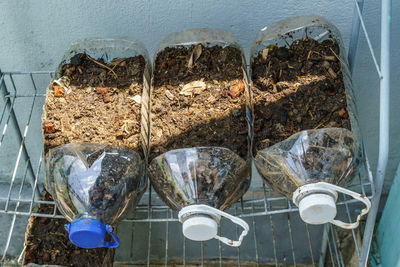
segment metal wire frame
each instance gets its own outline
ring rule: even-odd
[[[32,113],[38,100],[45,95],[37,91],[34,76],[47,75],[50,80],[52,72],[41,73],[4,73],[1,77],[2,90],[6,91],[5,79],[9,79],[14,89],[13,93],[8,92],[4,97],[5,103],[9,103],[8,107],[4,108],[1,116],[0,127],[4,127],[2,134],[3,140],[10,129],[7,125],[13,120],[11,111],[17,101],[21,99],[27,99],[32,100],[29,110],[29,115],[26,122],[23,134],[19,140],[20,144],[15,165],[11,177],[8,192],[5,196],[0,195],[0,203],[5,203],[0,208],[0,213],[12,216],[12,220],[6,243],[3,251],[2,260],[4,260],[12,239],[15,223],[17,216],[34,216],[56,218],[63,218],[56,214],[56,208],[52,214],[35,213],[35,207],[39,204],[50,204],[56,206],[55,202],[39,200],[37,195],[43,160],[43,154],[34,159],[28,157],[23,160],[22,153],[32,120]],[[293,235],[291,218],[290,214],[298,210],[292,202],[283,197],[274,195],[274,193],[264,185],[261,189],[262,196],[256,196],[254,191],[250,192],[251,196],[244,199],[231,210],[237,216],[248,219],[254,229],[260,228],[269,229],[270,237],[265,240],[258,240],[255,229],[251,234],[255,253],[255,262],[260,265],[263,260],[259,252],[262,243],[272,240],[272,253],[271,260],[277,266],[281,263],[288,263],[297,264],[296,253],[296,247]],[[176,214],[161,202],[149,187],[147,195],[137,209],[134,217],[126,219],[123,223],[130,223],[133,229],[143,223],[148,225],[148,237],[146,262],[148,266],[153,261],[151,257],[152,239],[154,224],[165,223],[165,242],[164,264],[169,264],[169,226],[177,222]],[[288,256],[280,257],[277,237],[275,233],[281,226],[273,222],[276,215],[287,213],[287,234],[289,242]],[[16,76],[30,77],[34,94],[19,94],[14,81]],[[314,265],[317,260],[315,247],[313,251],[312,240],[316,237],[311,237],[309,226],[304,225],[306,236],[309,258]],[[370,196],[372,191],[371,180],[363,181],[360,175],[358,191]],[[190,241],[183,239],[183,265],[191,261],[185,257],[190,250]],[[227,256],[223,251],[223,246],[218,242],[218,260],[221,265]],[[206,243],[201,243],[200,261],[203,265],[208,260],[205,250]],[[331,258],[340,259],[340,253],[337,249],[331,249],[329,254]],[[29,164],[37,160],[36,168],[33,176],[29,176]],[[237,264],[241,265],[241,250],[237,249],[235,253],[231,253],[228,257],[236,254]],[[17,184],[16,174],[19,168],[23,169],[22,180]],[[22,194],[25,187],[30,189],[31,197],[25,199]],[[332,240],[336,236],[329,236],[327,240],[329,245],[336,244],[337,240]],[[340,201],[338,205],[350,205],[353,201]],[[17,196],[12,189],[18,185]],[[348,208],[347,210],[348,218],[352,217]],[[259,218],[265,218],[260,226]],[[2,151],[0,146],[0,153],[7,153],[7,151]],[[131,248],[136,244],[130,243]],[[320,262],[324,262],[324,259],[320,258]],[[20,126],[17,122],[14,127]]]
[[[19,148],[16,154],[16,161],[10,176],[7,193],[0,196],[0,214],[6,214],[13,217],[3,251],[2,260],[4,260],[11,243],[16,220],[18,216],[33,216],[55,218],[64,218],[56,213],[56,202],[39,200],[38,194],[42,179],[43,152],[37,158],[29,158],[26,141],[29,134],[34,134],[29,131],[31,124],[40,124],[40,120],[33,122],[33,117],[38,120],[39,116],[32,116],[38,103],[38,99],[44,99],[44,93],[37,90],[46,86],[36,86],[35,77],[47,77],[47,81],[52,78],[53,72],[11,72],[9,73],[2,73],[0,78],[1,90],[4,94],[4,105],[1,112],[0,126],[3,129],[0,138],[5,141],[11,128],[17,130],[21,127],[17,120],[19,116],[12,112],[15,104],[21,100],[30,101],[27,112],[29,113],[25,122],[24,131],[16,138],[19,142]],[[247,194],[242,201],[234,206],[231,210],[234,214],[247,220],[255,228],[269,228],[270,235],[267,239],[272,239],[272,252],[271,259],[277,266],[281,263],[297,263],[292,227],[295,222],[291,221],[291,214],[299,210],[292,202],[281,196],[275,195],[273,191],[264,185],[258,192],[252,191]],[[146,260],[147,264],[151,264],[152,230],[154,224],[165,223],[165,248],[164,263],[169,264],[169,226],[178,223],[177,215],[161,202],[150,187],[132,217],[125,219],[123,223],[130,223],[133,229],[141,224],[148,224],[148,251]],[[288,215],[286,229],[289,242],[287,256],[281,258],[277,245],[278,241],[275,232],[282,226],[273,222],[277,215],[285,213]],[[359,182],[355,185],[357,191],[372,197],[373,188],[372,177],[368,175],[369,179],[363,179],[359,175]],[[315,250],[313,251],[312,240],[316,238],[310,235],[309,226],[305,225],[304,229],[307,234],[308,252],[311,263],[316,264],[317,260]],[[255,262],[262,263],[262,254],[258,252],[265,240],[259,240],[255,230],[251,234],[255,250]],[[35,207],[41,204],[53,204],[55,208],[52,214],[37,213]],[[14,80],[29,78],[31,84],[27,92],[19,90]],[[218,261],[222,264],[225,256],[223,245],[218,244]],[[201,254],[199,258],[203,264],[208,259],[205,250],[206,242],[201,247]],[[183,240],[183,253],[189,253],[190,249],[188,243],[193,241]],[[331,258],[339,258],[340,251],[332,249],[329,254]],[[241,249],[235,251],[238,265],[241,265]],[[347,206],[355,201],[349,200],[343,200],[337,204]],[[9,154],[0,144],[0,155]],[[330,245],[338,241],[330,241],[334,236],[328,236],[327,241]],[[347,207],[347,218],[351,219],[351,212]],[[183,255],[183,265],[190,261]],[[25,198],[27,188],[32,197]],[[259,218],[265,218],[264,222],[260,225]],[[33,175],[30,175],[30,168],[33,168]],[[12,85],[9,92],[7,85]],[[28,155],[22,154],[25,149]],[[132,247],[136,244],[132,243],[128,245]],[[325,262],[320,257],[319,262]],[[17,172],[21,177],[17,179]],[[235,229],[237,235],[239,229]],[[228,256],[233,256],[233,252]]]
[[[181,229],[177,218],[177,214],[164,205],[160,205],[157,196],[153,194],[151,189],[147,192],[145,204],[139,207],[133,217],[125,219],[120,225],[118,229],[122,232],[132,231],[128,238],[125,233],[120,245],[129,247],[130,255],[117,259],[116,266],[124,266],[124,264],[143,264],[148,266],[178,264],[185,266],[193,262],[193,253],[197,258],[197,264],[205,265],[210,264],[212,259],[214,264],[222,266],[229,259],[230,263],[239,266],[250,262],[255,266],[263,265],[267,263],[279,266],[283,264],[297,265],[305,263],[304,259],[313,266],[325,266],[327,258],[335,266],[345,266],[345,263],[336,230],[329,224],[324,227],[326,234],[322,235],[322,226],[319,226],[319,231],[315,232],[318,226],[310,226],[302,222],[293,203],[284,198],[273,196],[274,192],[263,186],[263,197],[259,197],[258,192],[250,191],[247,196],[250,200],[243,200],[230,209],[231,213],[246,220],[251,227],[250,231],[240,249],[227,248],[215,240],[204,242],[196,246],[193,242],[182,237],[180,233]],[[355,202],[346,200],[343,195],[338,205],[342,207],[340,210],[343,216],[350,221],[354,220],[356,213],[360,211],[355,208]],[[350,231],[351,238],[354,242],[354,250],[359,256],[359,246],[356,231]],[[226,224],[221,227],[225,230],[231,228],[228,234],[231,238],[238,235],[238,229]],[[360,190],[366,193],[371,190],[370,183],[358,185]],[[315,240],[321,241],[330,251],[324,251],[324,246],[315,246]],[[178,253],[176,247],[182,248]],[[299,232],[303,232],[299,239]]]
[[[56,214],[56,210],[51,214],[42,214],[34,212],[34,207],[38,204],[51,204],[56,207],[56,203],[39,200],[39,180],[43,159],[42,154],[38,159],[30,159],[26,144],[26,140],[31,122],[34,108],[37,103],[37,99],[45,96],[43,92],[38,92],[34,76],[46,76],[50,79],[54,73],[45,71],[38,72],[16,72],[0,73],[0,91],[4,100],[4,104],[0,109],[0,153],[9,153],[3,149],[6,135],[11,127],[16,131],[17,138],[19,145],[14,167],[10,176],[10,182],[7,197],[0,195],[0,214],[7,214],[12,217],[9,234],[3,250],[2,261],[4,261],[7,251],[12,240],[13,232],[17,216],[35,216],[55,218],[63,218]],[[351,69],[353,70],[360,25],[364,33],[380,82],[380,116],[379,155],[377,172],[374,182],[371,173],[367,170],[368,180],[360,181],[361,192],[372,197],[372,208],[368,216],[362,246],[360,249],[356,232],[352,231],[353,239],[356,251],[359,257],[359,266],[366,266],[377,211],[382,190],[388,155],[389,102],[390,46],[390,32],[391,0],[382,0],[381,37],[381,66],[378,65],[365,25],[362,15],[363,0],[354,0],[355,6],[352,35],[349,47],[349,60]],[[292,261],[296,266],[295,248],[289,214],[298,210],[291,202],[282,197],[271,195],[269,188],[263,188],[263,198],[252,198],[242,201],[233,208],[236,215],[240,217],[249,219],[255,230],[257,218],[264,216],[269,223],[273,247],[273,257],[275,264],[279,265],[276,245],[277,241],[274,232],[273,216],[284,213],[288,214],[288,233],[290,244]],[[152,201],[157,198],[149,191],[147,203],[142,203],[136,210],[137,217],[126,219],[123,223],[132,223],[132,228],[141,223],[148,223],[148,241],[147,266],[151,261],[151,246],[152,224],[162,222],[166,224],[165,238],[166,242],[164,264],[168,265],[169,235],[170,224],[177,223],[176,215],[164,205]],[[329,253],[332,265],[344,266],[343,257],[338,246],[338,240],[336,231],[331,225],[326,225],[323,232],[321,250],[318,265],[323,266],[325,262],[325,256]],[[14,110],[14,106],[17,100],[22,98],[27,98],[32,100],[25,125],[22,130]],[[20,93],[13,79],[18,76],[30,77],[32,91]],[[254,241],[255,253],[254,258],[258,266],[261,257],[258,252],[259,243],[257,239],[257,235],[254,230],[252,234]],[[14,187],[18,172],[23,169],[22,179],[19,184],[18,196],[15,198]],[[344,205],[349,221],[352,215],[349,206],[353,201],[344,199],[338,205]],[[305,225],[312,263],[316,264],[312,249],[309,227]],[[31,198],[23,198],[22,193],[27,184],[25,180],[29,180]],[[186,245],[188,241],[183,239],[183,264],[186,265],[186,253],[188,249]],[[204,264],[204,244],[201,242],[201,263]],[[220,266],[222,263],[222,245],[218,244]],[[240,266],[240,249],[237,249],[237,262]],[[11,92],[5,81],[7,76],[11,85]],[[37,168],[35,169],[32,163],[37,160]],[[147,217],[139,216],[147,213]],[[376,195],[371,195],[376,189]],[[264,208],[259,210],[260,204]]]
[[[378,164],[374,181],[375,195],[372,201],[372,206],[367,218],[363,239],[361,254],[360,253],[359,267],[363,267],[367,265],[376,217],[382,192],[388,159],[389,147],[389,113],[390,107],[389,103],[390,83],[390,47],[391,25],[391,10],[392,0],[381,0],[381,19],[380,66],[379,66],[367,32],[362,14],[362,9],[364,0],[354,0],[355,4],[355,14],[353,22],[353,39],[350,43],[351,54],[349,54],[350,64],[352,72],[354,68],[354,61],[357,44],[357,39],[360,25],[363,31],[376,69],[380,80],[380,101],[379,105],[380,109],[379,130],[379,145]]]

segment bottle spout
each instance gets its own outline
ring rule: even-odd
[[[366,197],[362,195],[344,188],[331,184],[323,182],[317,182],[319,183],[308,184],[301,186],[293,193],[293,197],[292,199],[296,206],[298,206],[300,215],[303,221],[310,224],[318,224],[331,223],[345,229],[354,229],[358,226],[362,216],[368,213],[371,206],[370,200]],[[357,221],[350,223],[346,223],[335,219],[337,211],[336,206],[336,201],[338,196],[338,192],[349,196],[363,203],[365,207],[357,217]]]
[[[243,220],[220,210],[206,205],[199,204],[197,205],[192,205],[184,207],[178,214],[179,220],[183,225],[183,233],[186,238],[196,241],[205,241],[214,238],[218,240],[227,245],[234,247],[239,247],[243,239],[247,234],[249,230],[248,224]],[[234,241],[227,238],[223,237],[217,235],[218,231],[218,223],[222,217],[229,219],[233,223],[241,226],[243,230],[238,240]]]
[[[69,238],[72,243],[77,246],[83,248],[87,249],[91,249],[95,248],[102,247],[114,248],[119,246],[119,239],[112,232],[112,227],[109,225],[105,225],[95,220],[91,219],[79,219],[74,221],[70,224],[65,225],[66,230],[69,232]],[[105,242],[104,240],[107,232],[109,234],[114,238],[114,242]]]
[[[184,236],[189,239],[196,241],[205,241],[209,240],[213,238],[217,235],[218,229],[218,225],[216,220],[206,215],[198,214],[200,215],[195,215],[191,216],[184,221],[182,227]]]
[[[330,195],[321,193],[317,193],[306,196],[299,201],[299,210],[300,216],[304,222],[311,224],[322,224],[327,223],[334,219],[336,215],[337,211],[334,197]]]

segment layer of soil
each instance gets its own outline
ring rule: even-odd
[[[167,48],[157,54],[154,66],[154,81],[152,95],[152,134],[151,139],[152,149],[150,155],[151,159],[169,150],[181,148],[205,146],[216,146],[228,148],[242,157],[247,157],[247,125],[245,117],[246,103],[245,86],[243,82],[242,55],[239,49],[232,47],[194,45],[189,47],[183,47]]]
[[[55,219],[40,217],[31,217],[29,221],[28,227],[26,235],[25,248],[24,263],[27,264],[31,263],[53,265],[70,266],[112,266],[114,253],[114,249],[99,248],[93,249],[83,249],[73,245],[69,240],[68,233],[63,226],[69,222],[64,219]],[[38,213],[47,214],[53,214],[53,206],[43,204],[38,209]],[[51,201],[52,199],[51,195],[47,193],[44,198],[46,200]]]
[[[59,84],[54,83],[48,88],[42,121],[45,149],[46,154],[50,148],[72,142],[88,142],[109,144],[128,147],[142,153],[139,147],[140,141],[140,113],[141,107],[140,102],[142,94],[143,76],[145,65],[145,59],[141,56],[120,59],[120,58],[113,59],[110,63],[106,63],[102,58],[94,59],[86,54],[78,54],[71,58],[71,62],[62,66]]]
[[[255,114],[254,125],[254,146],[255,152],[277,143],[302,130],[330,127],[342,127],[350,130],[351,126],[347,109],[346,96],[341,68],[339,47],[336,41],[329,39],[319,43],[312,39],[308,38],[294,42],[289,48],[271,45],[261,51],[251,64],[253,87],[254,110]]]

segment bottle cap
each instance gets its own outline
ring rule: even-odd
[[[300,215],[303,221],[310,224],[322,224],[327,223],[331,221],[335,218],[337,212],[336,208],[335,199],[332,195],[318,193],[314,193],[304,197],[300,200],[298,205],[299,209]]]
[[[185,220],[183,223],[183,233],[186,238],[196,241],[204,241],[209,240],[217,236],[218,226],[217,222],[212,218],[207,216],[201,215],[193,215]]]
[[[69,233],[69,238],[71,242],[75,245],[79,247],[88,249],[100,247],[106,247],[111,248],[118,247],[119,241],[117,237],[112,233],[112,229],[110,225],[105,225],[95,220],[89,219],[79,219],[74,221],[70,224],[66,225],[66,228]],[[108,232],[113,238],[115,242],[105,242],[104,239]]]

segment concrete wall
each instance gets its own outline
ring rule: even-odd
[[[1,0],[0,5],[0,68],[4,71],[54,70],[71,41],[82,38],[97,36],[131,36],[143,41],[152,56],[158,43],[165,34],[187,28],[198,27],[217,27],[232,31],[239,39],[247,53],[258,30],[264,26],[290,16],[316,14],[323,15],[341,30],[345,44],[349,42],[353,8],[353,0],[328,1],[301,1],[297,0],[281,1],[250,0],[222,1],[153,0],[147,1],[129,0],[121,1],[108,0],[100,1],[77,0],[65,1],[9,1]],[[377,158],[378,132],[378,79],[368,52],[365,38],[361,35],[357,57],[356,70],[354,81],[358,97],[357,102],[359,106],[361,128],[372,165],[375,170]],[[400,157],[399,145],[400,121],[396,117],[400,112],[400,106],[396,103],[400,98],[400,91],[395,89],[400,85],[400,53],[398,43],[400,39],[400,19],[397,15],[400,10],[400,1],[393,1],[392,89],[391,106],[391,151],[387,179],[391,180]],[[366,24],[369,31],[372,43],[379,59],[380,31],[380,1],[366,0],[365,9]],[[7,165],[3,159],[0,169]],[[15,148],[10,145],[9,149]]]

